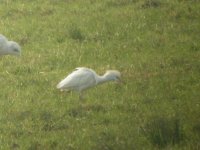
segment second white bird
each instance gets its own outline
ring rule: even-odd
[[[12,55],[19,56],[21,52],[21,48],[18,43],[17,43],[13,41],[8,41],[6,37],[1,34],[0,35],[0,56],[3,55]]]

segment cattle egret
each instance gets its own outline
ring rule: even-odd
[[[8,41],[6,37],[0,34],[0,56],[3,55],[11,55],[20,56],[21,50],[21,49],[18,43],[17,43],[13,41]]]
[[[115,70],[107,70],[105,74],[101,76],[97,74],[96,73],[96,72],[91,69],[83,67],[80,67],[78,68],[70,74],[57,85],[57,88],[61,90],[62,91],[75,91],[79,92],[79,99],[83,99],[82,92],[83,91],[89,88],[93,87],[98,84],[104,83],[110,81],[120,81],[120,77],[121,75],[119,71]]]

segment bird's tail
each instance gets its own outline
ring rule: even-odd
[[[61,90],[62,91],[71,91],[69,89],[65,88],[64,87],[62,82],[61,82],[57,84],[56,88]]]
[[[59,89],[63,86],[59,83],[60,84],[57,84],[56,88]]]

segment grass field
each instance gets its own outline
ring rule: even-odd
[[[200,26],[200,2],[196,0],[67,0],[50,0],[46,1],[36,0],[0,0],[0,33],[21,44],[22,50],[21,58],[7,56],[0,58],[0,83],[1,87],[0,98],[0,149],[15,149],[42,150],[46,149],[87,150],[117,150],[164,149],[177,150],[200,149]],[[113,83],[104,84],[89,90],[85,94],[85,101],[79,101],[77,93],[62,93],[56,89],[56,84],[75,68],[81,66],[93,68],[97,73],[102,74],[108,69],[118,69],[122,74],[123,84],[119,86]]]

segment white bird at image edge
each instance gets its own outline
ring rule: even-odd
[[[107,70],[105,74],[101,76],[97,74],[94,70],[88,68],[82,67],[77,68],[57,85],[57,88],[61,90],[62,91],[75,91],[79,92],[79,99],[82,99],[82,91],[86,90],[87,89],[95,86],[96,85],[110,81],[120,81],[121,75],[119,71],[115,70]]]
[[[0,56],[3,55],[11,55],[20,56],[21,52],[21,48],[18,43],[17,43],[13,41],[8,41],[6,37],[1,34],[0,35]]]

